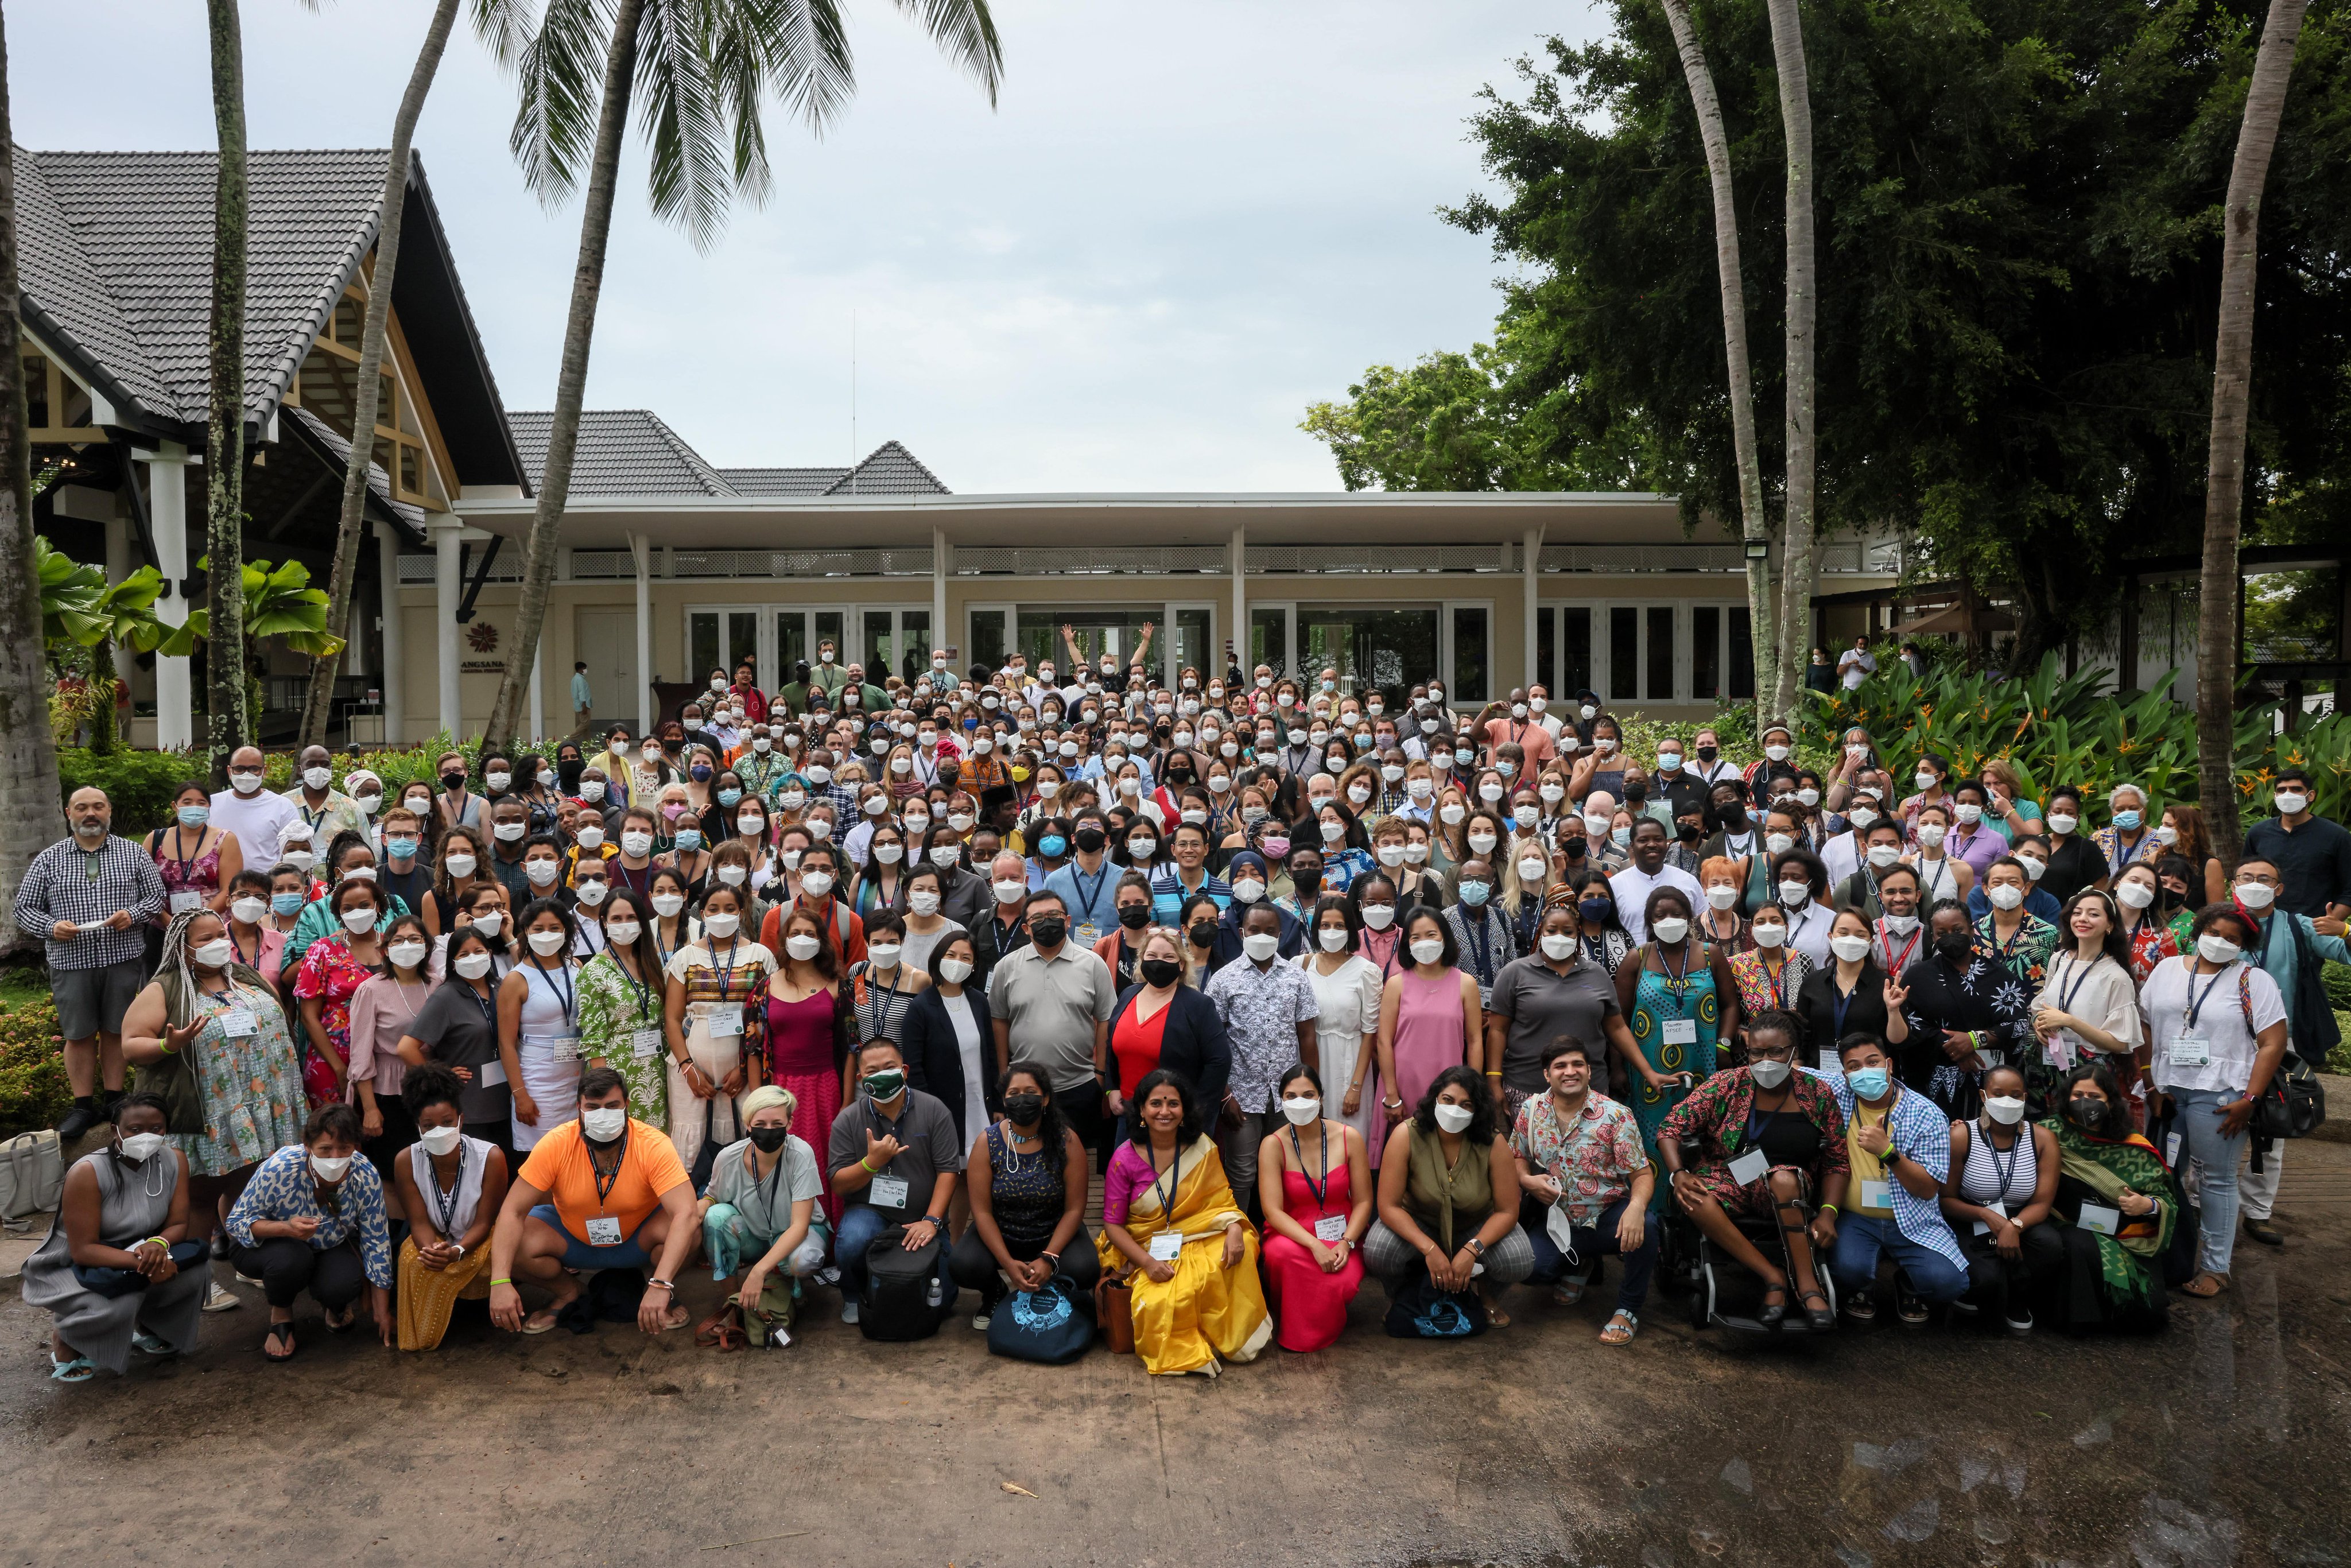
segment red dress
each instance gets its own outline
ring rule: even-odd
[[[815,1151],[821,1165],[830,1146],[832,1124],[842,1106],[839,1061],[835,1054],[834,997],[822,989],[797,1003],[784,1001],[771,991],[768,998],[768,1049],[771,1081],[791,1092],[797,1103],[789,1130]],[[842,1204],[828,1179],[820,1201],[830,1226],[838,1230]]]
[[[1118,1063],[1120,1092],[1131,1099],[1144,1076],[1157,1068],[1162,1051],[1165,1025],[1174,1005],[1174,998],[1145,1021],[1138,1018],[1142,998],[1139,994],[1121,1017],[1110,1043]]]
[[[1277,1321],[1276,1342],[1288,1351],[1316,1351],[1335,1343],[1345,1326],[1348,1306],[1360,1288],[1364,1269],[1360,1252],[1353,1248],[1337,1273],[1325,1273],[1306,1248],[1269,1226],[1263,1230],[1262,1255],[1270,1298]],[[1344,1221],[1353,1210],[1352,1169],[1340,1144],[1321,1201],[1303,1173],[1283,1169],[1283,1210],[1311,1235],[1320,1220],[1330,1218]],[[1319,1140],[1301,1140],[1318,1152],[1309,1159],[1320,1156]]]

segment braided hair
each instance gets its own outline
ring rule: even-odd
[[[162,936],[155,981],[162,987],[167,1009],[167,1028],[184,1027],[195,1014],[195,1000],[200,993],[190,957],[190,929],[198,919],[209,916],[219,918],[215,911],[201,907],[183,911],[172,916]],[[266,980],[256,971],[234,958],[224,971],[235,985],[268,990]]]

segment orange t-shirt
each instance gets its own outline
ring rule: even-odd
[[[621,1168],[608,1193],[600,1202],[596,1173],[579,1121],[567,1121],[545,1134],[525,1157],[520,1179],[549,1194],[565,1229],[576,1238],[587,1238],[589,1218],[608,1215],[619,1219],[623,1239],[632,1237],[659,1205],[660,1196],[689,1179],[672,1142],[666,1134],[632,1117]]]
[[[843,968],[867,959],[867,950],[862,919],[835,894],[828,899],[823,930],[827,940],[834,945]],[[758,938],[781,966],[786,957],[781,927],[789,909],[801,906],[798,904],[771,905],[761,921]],[[846,930],[846,942],[841,941],[844,925]]]

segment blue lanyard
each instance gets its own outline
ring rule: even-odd
[[[1485,913],[1481,910],[1478,915],[1474,928],[1474,939],[1477,950],[1476,972],[1480,980],[1491,984],[1493,977],[1490,956],[1491,933]]]

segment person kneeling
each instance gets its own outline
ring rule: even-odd
[[[1891,1255],[1897,1266],[1896,1314],[1907,1323],[1925,1322],[1928,1306],[1959,1300],[1969,1286],[1966,1261],[1938,1205],[1949,1166],[1951,1143],[1948,1121],[1936,1103],[1894,1079],[1891,1060],[1879,1036],[1855,1031],[1839,1043],[1844,1075],[1827,1082],[1846,1117],[1845,1142],[1852,1176],[1850,1211],[1828,1216],[1832,1265],[1846,1315],[1858,1322],[1875,1318],[1872,1296],[1881,1251]]]
[[[411,1228],[398,1255],[398,1346],[406,1352],[436,1348],[445,1333],[456,1300],[486,1300],[490,1292],[490,1236],[510,1182],[505,1154],[496,1145],[462,1134],[464,1083],[451,1069],[429,1062],[407,1069],[400,1091],[402,1105],[418,1130],[417,1141],[392,1157],[396,1193]]]
[[[46,1240],[23,1266],[22,1294],[26,1303],[53,1313],[52,1378],[68,1383],[86,1382],[99,1369],[123,1374],[133,1344],[149,1354],[171,1354],[193,1347],[209,1277],[208,1249],[201,1240],[188,1240],[190,1177],[184,1155],[166,1145],[167,1106],[159,1095],[133,1092],[116,1103],[114,1138],[108,1146],[78,1160],[66,1176],[60,1211]]]
[[[2062,1164],[2054,1134],[2047,1127],[2023,1124],[2027,1091],[2023,1071],[2011,1064],[1987,1069],[1982,1082],[1985,1108],[1976,1123],[1952,1123],[1950,1166],[1940,1197],[1941,1210],[1959,1237],[1969,1268],[1972,1308],[1998,1308],[2010,1332],[2027,1334],[2035,1324],[2032,1303],[2064,1275],[2066,1246],[2051,1221]]]
[[[1552,1282],[1555,1304],[1575,1305],[1603,1255],[1617,1254],[1625,1262],[1614,1312],[1599,1337],[1605,1345],[1628,1344],[1637,1332],[1658,1249],[1658,1232],[1646,1222],[1656,1179],[1643,1147],[1637,1123],[1628,1108],[1592,1090],[1593,1046],[1564,1035],[1546,1046],[1543,1070],[1551,1092],[1527,1101],[1520,1109],[1510,1138],[1522,1190],[1521,1220],[1536,1259],[1531,1282]]]
[[[1520,1205],[1516,1163],[1497,1124],[1498,1109],[1479,1071],[1458,1064],[1439,1072],[1411,1116],[1393,1129],[1385,1149],[1378,1180],[1378,1218],[1365,1238],[1364,1263],[1393,1297],[1412,1281],[1416,1266],[1423,1265],[1438,1289],[1457,1292],[1471,1289],[1474,1276],[1492,1327],[1506,1327],[1510,1320],[1498,1305],[1504,1288],[1527,1279],[1535,1264],[1531,1243],[1517,1221]]]
[[[1013,1062],[1004,1077],[1004,1121],[988,1126],[975,1138],[967,1164],[972,1221],[953,1249],[948,1265],[956,1285],[978,1291],[982,1305],[972,1325],[984,1331],[1009,1288],[1021,1291],[1041,1290],[1057,1273],[1067,1277],[1080,1294],[1090,1293],[1100,1277],[1100,1262],[1082,1218],[1091,1167],[1083,1146],[1053,1100],[1045,1071],[1033,1063]]]
[[[862,1045],[858,1056],[861,1094],[836,1115],[830,1134],[828,1156],[834,1191],[845,1200],[835,1249],[844,1301],[842,1322],[858,1323],[868,1275],[867,1250],[891,1226],[904,1227],[904,1249],[917,1252],[943,1233],[964,1157],[951,1113],[941,1101],[911,1086],[899,1046],[883,1037]]]
[[[394,1335],[389,1295],[394,1278],[382,1182],[371,1163],[353,1162],[362,1137],[360,1117],[354,1106],[336,1102],[311,1113],[304,1128],[303,1145],[281,1149],[264,1159],[226,1218],[238,1274],[261,1279],[271,1312],[264,1353],[275,1363],[290,1360],[298,1349],[292,1327],[292,1304],[305,1289],[319,1302],[329,1332],[342,1333],[353,1325],[358,1297],[365,1291],[379,1334],[388,1345]]]
[[[815,1152],[789,1130],[799,1103],[789,1090],[769,1083],[750,1091],[742,1100],[747,1136],[720,1151],[699,1202],[705,1249],[721,1285],[740,1274],[730,1304],[722,1306],[698,1331],[697,1343],[728,1348],[730,1339],[756,1320],[762,1329],[762,1343],[792,1325],[800,1281],[814,1275],[824,1264],[829,1239],[816,1207],[824,1182]],[[730,1313],[729,1305],[740,1307],[740,1322]]]
[[[570,1271],[653,1268],[636,1312],[638,1326],[649,1335],[685,1325],[689,1313],[674,1301],[676,1277],[692,1255],[696,1233],[694,1193],[674,1145],[664,1134],[627,1115],[625,1082],[615,1070],[589,1068],[579,1080],[579,1117],[557,1124],[535,1144],[500,1207],[492,1240],[491,1317],[499,1328],[528,1333],[546,1333],[583,1288]],[[520,1277],[548,1287],[552,1298],[546,1307],[526,1315],[515,1281]]]

